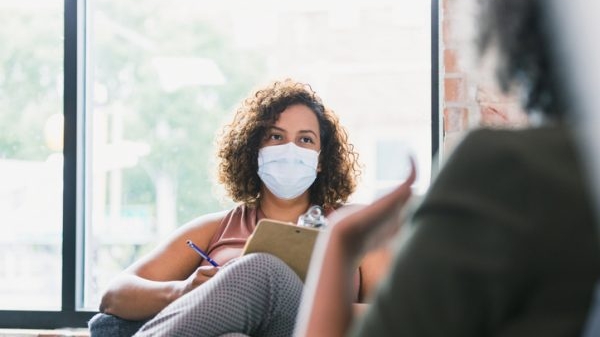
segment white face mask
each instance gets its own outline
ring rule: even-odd
[[[265,147],[260,149],[258,155],[258,175],[270,191],[276,196],[282,199],[292,199],[299,196],[309,188],[316,178],[317,172],[319,152],[313,150],[302,148],[290,142],[286,144]]]

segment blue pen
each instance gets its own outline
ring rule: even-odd
[[[215,267],[218,267],[219,265],[218,263],[209,257],[207,253],[202,250],[190,240],[187,240],[186,242],[188,246],[198,253],[201,257],[208,261],[209,263]]]

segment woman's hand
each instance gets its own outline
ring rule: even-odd
[[[183,282],[183,286],[180,292],[179,297],[184,295],[196,288],[209,280],[219,271],[220,267],[215,267],[211,265],[205,266],[200,266]]]
[[[328,219],[331,226],[326,235],[320,237],[312,257],[307,279],[295,335],[297,337],[318,337],[322,336],[333,337],[344,336],[352,320],[353,285],[352,278],[359,259],[369,250],[378,246],[398,230],[402,223],[402,211],[411,194],[411,185],[415,180],[416,174],[413,162],[411,160],[411,173],[405,182],[386,195],[363,207],[356,207],[344,208],[336,212]]]
[[[332,232],[331,236],[337,238],[344,249],[347,257],[353,259],[361,258],[365,253],[374,248],[381,247],[383,243],[391,238],[401,226],[403,222],[403,210],[411,194],[411,185],[415,182],[416,174],[414,164],[411,160],[411,170],[409,175],[405,182],[386,195],[366,206],[354,206],[344,207],[335,212],[329,220]]]

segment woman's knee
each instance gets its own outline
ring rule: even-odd
[[[262,276],[269,277],[290,277],[292,278],[297,277],[295,273],[287,264],[277,257],[268,253],[250,253],[252,254],[245,255],[235,260],[230,267],[237,269],[252,271],[259,271]]]
[[[238,261],[245,261],[251,264],[259,264],[265,266],[274,268],[279,269],[287,267],[287,265],[280,259],[274,255],[267,253],[263,253],[257,252],[259,253],[253,253],[245,255],[238,259]]]

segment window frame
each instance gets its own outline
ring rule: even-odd
[[[85,227],[85,203],[83,198],[86,185],[84,154],[86,145],[84,141],[86,97],[86,68],[85,64],[86,42],[86,1],[64,0],[64,89],[63,93],[64,125],[64,139],[63,204],[62,281],[61,310],[53,311],[9,310],[0,310],[0,326],[4,328],[24,328],[35,329],[76,328],[86,327],[89,320],[98,311],[89,311],[78,308],[83,304],[83,287]],[[437,153],[440,147],[441,126],[439,101],[439,66],[440,62],[439,49],[439,0],[431,0],[431,123],[432,169],[434,173],[439,165]]]

